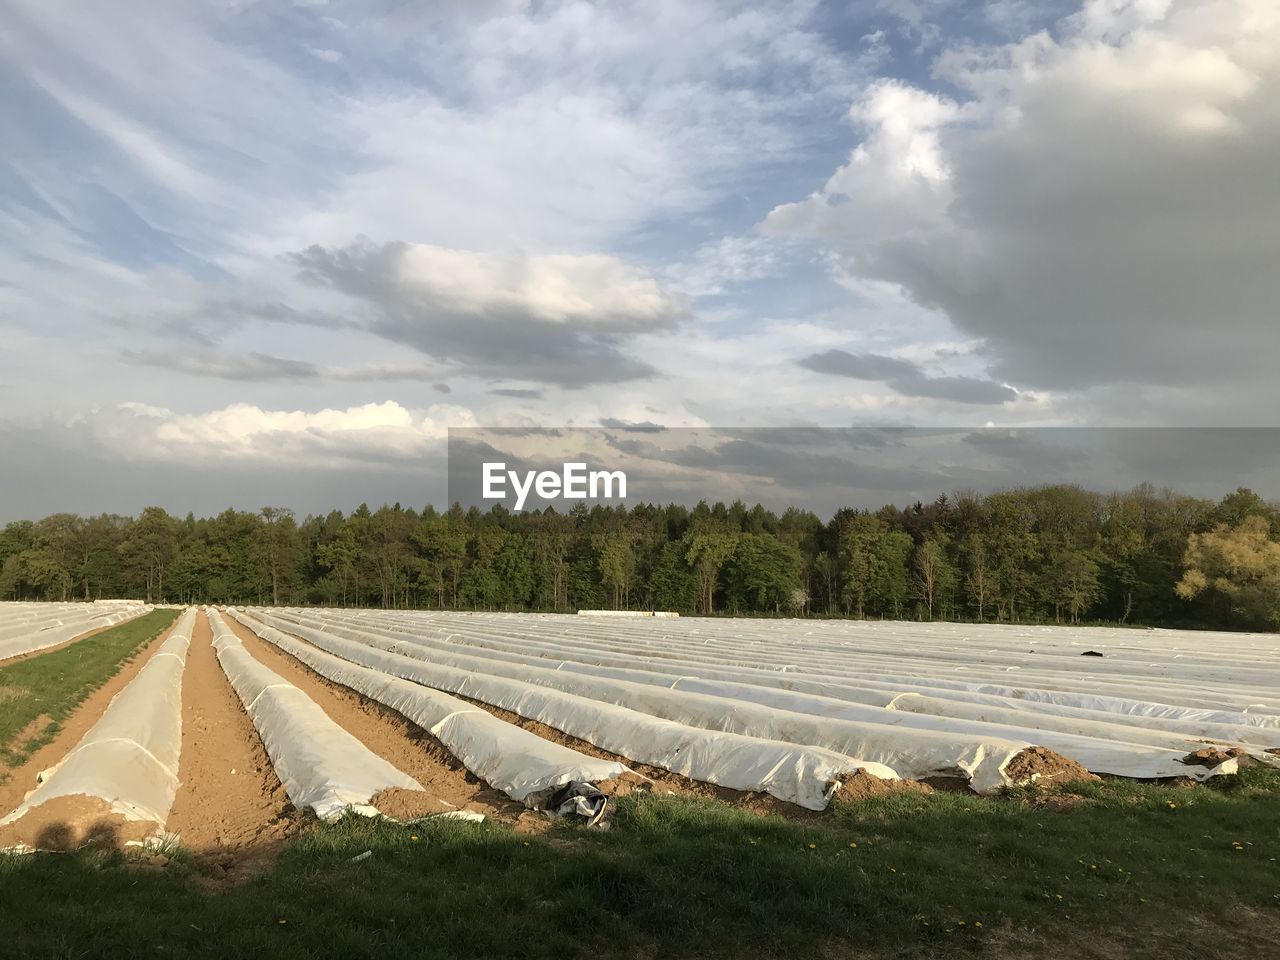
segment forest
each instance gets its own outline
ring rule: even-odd
[[[1128,492],[1101,494],[1070,485],[1016,489],[984,495],[961,493],[901,508],[841,509],[827,521],[795,507],[778,514],[759,505],[731,504],[598,506],[562,512],[411,509],[399,504],[299,518],[283,507],[179,518],[153,506],[136,516],[55,514],[38,521],[12,521],[0,530],[0,599],[142,598],[152,602],[294,604],[517,611],[571,611],[583,608],[660,609],[692,614],[816,616],[1040,623],[1086,622],[1272,630],[1280,624],[1280,508],[1245,488],[1214,502],[1144,485]]]

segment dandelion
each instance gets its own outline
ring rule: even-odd
[[[287,919],[283,918],[278,919],[278,924],[283,925],[287,924]]]
[[[852,848],[856,849],[858,845],[856,842],[850,842],[848,846]]]
[[[1058,901],[1063,901],[1064,897],[1060,894],[1055,894],[1055,899]]]
[[[816,844],[812,843],[808,844],[808,849],[812,849],[810,850],[816,849]]]
[[[889,866],[889,871],[896,874],[896,868],[890,867]]]
[[[419,839],[418,835],[410,835],[410,840],[415,842],[419,840]]]
[[[984,924],[980,921],[975,921],[974,924],[975,928],[982,928]]]

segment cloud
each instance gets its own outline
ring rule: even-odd
[[[542,391],[537,389],[519,388],[494,388],[488,392],[493,395],[511,398],[530,399],[540,399],[543,395]]]
[[[420,411],[411,410],[392,400],[342,409],[298,410],[272,410],[241,403],[202,413],[189,414],[130,401],[73,420],[70,428],[80,443],[107,458],[147,462],[223,462],[229,460],[259,460],[265,466],[286,461],[298,461],[320,470],[355,465],[387,465],[437,457],[449,427],[472,425],[475,419],[468,409],[437,404]]]
[[[667,273],[673,288],[692,296],[708,296],[722,294],[735,285],[766,279],[780,272],[789,245],[781,238],[756,235],[728,236],[701,245],[688,260],[684,260],[668,268]]]
[[[918,367],[911,362],[874,354],[852,354],[844,350],[833,349],[808,356],[798,361],[798,365],[816,372],[865,380],[885,381],[897,378],[916,376],[919,372]]]
[[[1017,399],[1017,392],[1008,386],[980,378],[959,376],[928,377],[914,362],[877,354],[853,354],[837,348],[804,357],[797,361],[800,366],[816,372],[862,380],[887,382],[893,389],[906,396],[938,399],[967,404],[999,404]]]
[[[652,276],[612,256],[600,254],[488,254],[420,244],[393,243],[375,244],[366,241],[334,250],[313,246],[291,256],[304,281],[341,292],[373,309],[367,329],[393,342],[404,343],[475,376],[512,378],[574,387],[652,377],[657,370],[623,351],[627,340],[640,333],[674,329],[684,316],[684,301],[664,290]]]
[[[1065,391],[1126,382],[1186,388],[1251,382],[1257,398],[1273,393],[1274,306],[1280,299],[1280,277],[1270,252],[1280,249],[1280,193],[1274,189],[1274,158],[1280,154],[1280,45],[1263,39],[1280,35],[1280,7],[1269,0],[1162,0],[1143,3],[1092,2],[1058,28],[1006,46],[971,46],[944,51],[933,68],[959,95],[954,100],[893,80],[872,87],[851,112],[864,137],[844,164],[814,196],[775,208],[764,226],[781,235],[811,237],[831,251],[840,270],[862,281],[895,283],[916,303],[943,312],[961,332],[982,339],[996,375],[1012,382]]]
[[[601,428],[616,429],[628,432],[653,433],[662,432],[667,429],[664,425],[650,421],[629,421],[613,417],[601,417],[598,422]]]
[[[254,352],[235,353],[210,350],[161,350],[121,351],[120,355],[126,362],[154,367],[195,376],[245,382],[295,381],[306,380],[337,382],[379,382],[403,380],[421,381],[434,376],[434,370],[422,364],[370,364],[351,366],[321,364]]]

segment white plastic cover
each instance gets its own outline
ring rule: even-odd
[[[333,820],[350,811],[372,816],[378,813],[367,801],[386,788],[423,789],[419,783],[370,750],[330,718],[311,698],[253,657],[214,609],[207,612],[214,632],[214,646],[223,669],[260,736],[274,768],[292,803],[300,809],[311,809],[321,820]]]
[[[261,620],[304,638],[315,646],[386,673],[484,702],[539,722],[631,760],[660,767],[693,779],[745,791],[761,791],[816,811],[826,808],[828,786],[833,779],[862,770],[882,779],[898,779],[897,771],[883,764],[857,760],[831,750],[688,725],[619,706],[506,677],[486,674],[405,656],[378,647],[377,643],[363,644],[254,611]]]
[[[303,642],[231,608],[228,613],[263,638],[302,661],[318,673],[399,712],[432,734],[474,774],[490,785],[521,803],[533,794],[577,780],[591,782],[614,778],[629,770],[622,763],[590,757],[500,720],[485,710],[428,687],[338,657]],[[349,640],[350,649],[359,652],[359,645]]]
[[[0,621],[0,661],[58,645],[92,631],[133,619],[152,610],[152,606],[135,602],[119,603],[96,602],[72,604],[41,604],[21,605],[45,609],[13,611],[9,617]]]
[[[486,672],[521,678],[687,722],[815,744],[884,763],[912,776],[927,776],[920,764],[946,764],[965,772],[975,748],[985,759],[1007,747],[1045,746],[1078,761],[1093,771],[1143,778],[1185,776],[1199,778],[1236,769],[1234,760],[1214,769],[1183,764],[1183,756],[1204,746],[1201,736],[1244,747],[1265,763],[1278,762],[1263,750],[1276,745],[1273,734],[1257,725],[1257,715],[1219,710],[1207,719],[1182,714],[1166,724],[1155,718],[1169,709],[1157,705],[1136,718],[1121,710],[1107,711],[1039,705],[1026,696],[1000,698],[987,691],[960,690],[965,681],[931,680],[916,684],[909,678],[860,671],[869,663],[880,667],[885,643],[856,644],[818,642],[805,622],[682,621],[665,624],[585,624],[580,619],[483,615],[285,611],[286,615],[396,651]],[[1214,680],[1246,690],[1260,671],[1242,657],[1240,667],[1200,658],[1198,663],[1159,665],[1160,675],[1214,672]],[[900,648],[891,661],[899,670],[927,659],[958,663],[965,644]],[[1058,669],[1068,681],[1100,669],[1092,662],[1078,660],[1079,647],[1040,658],[1039,665]],[[1136,686],[1141,671],[1130,654],[1115,671],[1119,683]],[[1008,649],[968,651],[970,662],[1027,657]],[[1005,780],[975,771],[974,789],[991,789]],[[927,732],[951,737],[951,746],[920,739]],[[734,665],[748,660],[773,664],[773,670]],[[641,695],[638,683],[666,688]],[[904,633],[928,625],[893,624]],[[755,703],[773,714],[750,711]],[[999,760],[1001,772],[1011,755]]]
[[[134,821],[151,821],[162,826],[168,817],[178,785],[178,768],[181,745],[181,681],[196,611],[190,608],[179,620],[169,637],[127,686],[114,697],[103,714],[72,751],[55,766],[39,774],[39,784],[17,809],[0,821],[0,826],[16,820],[32,809],[56,797],[79,795],[102,798],[114,812]]]
[[[644,658],[576,637],[574,645],[541,640],[527,633],[515,641],[464,624],[451,626],[446,638],[454,644],[508,651],[510,658],[565,670],[753,699],[760,695],[742,684],[816,695],[817,701],[796,700],[793,709],[827,715],[827,708],[811,709],[827,698],[915,712],[980,719],[967,705],[978,704],[1000,708],[1001,721],[1033,730],[1048,729],[1153,745],[1171,745],[1166,733],[1193,740],[1208,739],[1263,750],[1280,745],[1280,717],[1173,707],[1156,710],[1153,704],[1144,704],[1145,710],[1113,698],[1097,697],[1093,707],[1061,705],[1044,701],[945,688],[924,680],[908,685],[863,679],[852,682],[835,682],[814,674],[725,666],[693,659],[696,653],[678,657]],[[390,636],[406,633],[412,621],[369,616],[360,626]],[[1108,726],[1089,728],[1056,719],[1061,717],[1143,728],[1130,734]],[[1160,716],[1158,728],[1148,722],[1152,715]]]

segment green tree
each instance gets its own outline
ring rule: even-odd
[[[1177,595],[1185,600],[1192,600],[1207,592],[1218,597],[1225,604],[1229,616],[1251,624],[1280,624],[1280,544],[1271,538],[1271,522],[1262,516],[1248,515],[1233,527],[1221,522],[1210,532],[1190,535],[1184,561],[1185,571],[1176,588]]]
[[[697,578],[700,613],[709,614],[714,613],[714,598],[719,582],[720,572],[726,561],[732,556],[736,546],[736,535],[723,532],[710,531],[691,535],[687,547],[687,558],[694,567]]]
[[[934,616],[935,606],[949,607],[952,595],[958,580],[958,573],[948,554],[949,539],[945,532],[937,532],[928,536],[916,547],[913,557],[913,568],[916,592],[926,611],[926,618],[932,620]]]

